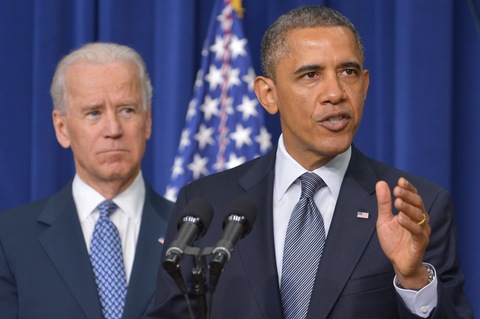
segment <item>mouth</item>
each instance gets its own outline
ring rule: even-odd
[[[321,118],[318,122],[321,125],[331,131],[337,132],[343,130],[349,123],[351,118],[349,114],[345,112],[336,112],[334,113],[330,113]]]
[[[124,153],[128,151],[124,149],[110,149],[108,150],[104,150],[99,152],[99,154],[115,154]]]

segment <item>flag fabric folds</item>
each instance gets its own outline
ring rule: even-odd
[[[271,137],[264,124],[264,112],[253,91],[255,75],[242,26],[231,0],[216,0],[202,52],[201,69],[198,71],[193,95],[188,108],[185,125],[180,139],[178,151],[173,164],[170,182],[167,186],[165,196],[171,200],[175,200],[181,187],[198,178],[234,167],[265,153],[272,147]]]

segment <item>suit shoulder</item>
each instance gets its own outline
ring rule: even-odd
[[[150,199],[152,203],[155,207],[164,207],[169,208],[173,207],[174,203],[158,193],[151,187],[147,186],[148,192],[147,190],[147,195]]]
[[[160,211],[166,211],[170,212],[173,208],[174,202],[168,199],[156,192],[153,188],[148,185],[147,186],[147,195],[146,199],[150,201],[155,210]]]
[[[23,204],[6,210],[0,213],[0,226],[4,229],[8,228],[8,225],[28,225],[28,223],[36,222],[45,210],[53,208],[63,207],[67,203],[73,199],[71,192],[71,181],[56,193],[48,197]]]
[[[376,179],[385,181],[392,187],[397,184],[399,178],[403,177],[406,179],[417,189],[424,200],[430,199],[434,199],[441,194],[451,198],[450,192],[436,183],[424,177],[410,173],[404,170],[399,169],[383,162],[367,157],[360,153],[365,159],[376,174]]]
[[[42,199],[26,203],[10,208],[0,212],[0,225],[2,225],[9,222],[9,221],[26,219],[30,219],[33,217],[37,217],[43,209],[49,200],[49,198]]]

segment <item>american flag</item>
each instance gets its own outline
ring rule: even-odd
[[[264,124],[264,112],[253,91],[255,75],[241,24],[231,0],[216,0],[207,35],[202,52],[201,68],[197,74],[193,97],[189,104],[186,119],[186,123],[181,135],[178,151],[173,164],[170,182],[166,189],[165,197],[171,200],[176,200],[180,188],[191,181],[210,174],[234,167],[265,153],[272,147],[271,137]]]
[[[366,219],[370,218],[369,217],[369,213],[367,212],[359,212],[361,211],[357,212],[357,218]]]

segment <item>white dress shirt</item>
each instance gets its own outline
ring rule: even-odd
[[[282,134],[279,139],[276,156],[273,202],[273,214],[274,236],[275,251],[279,285],[281,282],[283,259],[284,244],[289,220],[292,212],[301,195],[301,186],[298,178],[307,171],[289,155],[285,148]],[[313,171],[323,179],[327,187],[322,187],[313,198],[324,220],[325,230],[327,238],[342,183],[351,158],[351,146],[347,151],[338,155],[325,165]],[[425,318],[428,317],[432,309],[436,306],[438,298],[437,293],[437,280],[435,275],[434,280],[419,291],[401,289],[395,284],[396,276],[394,279],[394,285],[396,290],[400,295],[411,312]]]
[[[145,198],[145,186],[141,171],[129,187],[112,199],[119,208],[109,217],[118,230],[121,241],[127,284],[128,285],[134,260],[135,252],[138,236],[140,229],[141,219]],[[78,175],[75,175],[72,186],[72,192],[79,218],[84,237],[85,243],[90,254],[90,245],[96,221],[99,219],[99,211],[97,206],[106,199],[95,190],[84,182]]]

